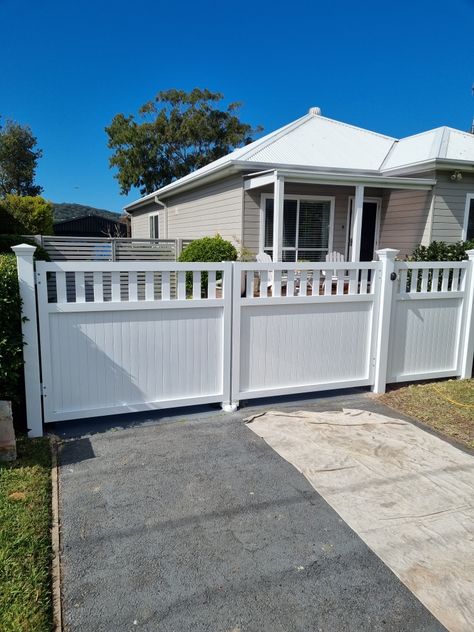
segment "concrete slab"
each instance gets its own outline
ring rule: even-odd
[[[137,630],[168,632],[204,631],[241,632],[435,631],[445,630],[308,483],[304,477],[244,425],[242,418],[260,407],[256,405],[230,416],[215,410],[176,411],[170,416],[103,420],[95,424],[63,424],[55,429],[64,440],[60,454],[60,487],[64,620],[65,630],[87,632]],[[305,400],[309,408],[335,409],[366,398],[359,393]],[[288,410],[301,408],[301,401],[280,400],[279,406]]]

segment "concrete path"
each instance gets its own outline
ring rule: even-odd
[[[110,418],[96,423],[62,424],[54,430],[64,440],[60,457],[60,492],[64,623],[67,631],[87,632],[145,630],[163,632],[241,632],[436,631],[444,629],[396,577],[311,487],[304,477],[245,426],[242,419],[259,408],[254,406],[231,416],[209,409],[179,411],[171,417]],[[322,410],[369,406],[380,411],[381,407],[363,395],[357,394],[313,400],[272,402],[272,408]]]

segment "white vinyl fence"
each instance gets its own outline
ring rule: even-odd
[[[354,263],[259,263],[181,264],[173,262],[58,262],[33,264],[33,247],[24,245],[14,247],[18,260],[20,287],[24,305],[25,371],[28,422],[31,436],[42,434],[42,423],[193,404],[220,402],[226,411],[233,411],[242,399],[370,385],[375,392],[384,392],[387,383],[452,376],[471,377],[474,351],[473,303],[474,299],[474,251],[469,252],[470,261],[414,263],[396,262],[397,250],[379,250],[379,261]]]

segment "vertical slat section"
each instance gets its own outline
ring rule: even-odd
[[[453,272],[454,272],[453,283],[453,291],[460,291],[461,285],[461,281],[460,276],[462,269],[454,269]]]
[[[421,288],[421,292],[428,292],[429,269],[425,268],[427,269],[423,269],[422,276]]]
[[[137,271],[130,271],[128,277],[129,291],[128,295],[129,297],[129,301],[134,302],[138,300],[138,294],[137,275]]]
[[[358,270],[356,269],[353,269],[349,270],[349,294],[352,295],[356,295],[358,292]]]
[[[98,271],[93,272],[94,295],[94,303],[102,303],[104,299],[103,284],[103,273]]]
[[[368,292],[368,271],[367,269],[363,269],[362,271],[361,269],[360,282],[360,294],[367,294]]]
[[[449,288],[449,283],[450,269],[448,268],[444,268],[443,271],[442,291],[443,292],[447,292]]]
[[[295,271],[293,270],[288,270],[287,273],[287,296],[292,297],[295,295]]]
[[[112,302],[120,302],[121,298],[120,287],[120,272],[114,270],[111,274],[111,290]]]
[[[193,271],[192,276],[193,274],[193,290],[192,295],[194,300],[200,299],[201,297],[201,271]]]
[[[332,291],[332,275],[333,271],[326,268],[325,272],[324,293],[326,295],[331,295]]]
[[[75,272],[75,279],[76,303],[85,303],[85,276],[84,272]]]
[[[434,292],[438,292],[440,287],[440,279],[441,269],[439,268],[435,268],[437,269],[433,269],[433,273],[431,291]]]
[[[319,295],[320,289],[320,285],[321,273],[319,269],[312,271],[312,284],[311,295],[314,296]]]
[[[301,272],[299,290],[299,296],[307,296],[307,279],[308,271],[306,270],[302,270]]]
[[[273,291],[272,296],[275,297],[280,297],[281,295],[281,280],[282,274],[281,270],[275,270],[274,273]]]
[[[268,271],[266,270],[261,270],[260,275],[260,297],[267,297],[268,295]]]
[[[186,273],[183,271],[179,271],[178,274],[178,290],[177,297],[180,301],[186,299]]]
[[[56,281],[57,299],[57,303],[65,303],[67,302],[66,279],[65,272],[56,272]]]
[[[407,290],[407,270],[402,269],[399,274],[400,276],[400,293],[406,294]]]
[[[344,291],[344,270],[337,270],[337,286],[336,291],[337,295],[343,295]]]
[[[411,273],[410,286],[409,292],[412,293],[417,292],[418,274],[418,269],[411,269]]]
[[[162,300],[170,300],[170,272],[168,271],[163,271],[161,274],[161,279],[162,283],[161,288],[161,296]]]
[[[215,299],[216,297],[216,270],[212,270],[208,272],[208,290],[207,295],[209,299]]]
[[[145,301],[154,301],[154,271],[147,271],[145,274]]]

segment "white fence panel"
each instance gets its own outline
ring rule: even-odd
[[[465,262],[396,262],[396,269],[399,278],[394,294],[391,321],[388,371],[387,382],[399,382],[455,376],[460,375],[461,346],[463,330],[463,316],[465,311],[467,296],[466,281],[469,263]]]
[[[233,299],[233,346],[232,397],[235,401],[257,397],[367,385],[373,384],[374,350],[374,330],[377,307],[378,280],[375,275],[380,269],[380,262],[365,263],[253,263],[241,264],[236,268]]]
[[[67,263],[38,263],[37,268],[39,318],[43,376],[44,413],[46,422],[193,404],[230,401],[230,384],[231,286],[232,264],[189,264],[140,262],[108,263],[71,262]],[[169,277],[177,274],[184,279],[190,274],[193,292],[184,290],[177,298],[176,291],[171,292]],[[211,278],[223,277],[217,292],[213,281],[210,290],[200,275],[207,272]],[[75,292],[66,292],[66,275],[71,275]],[[147,280],[148,291],[139,292],[138,280],[142,277]]]

